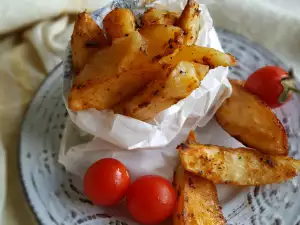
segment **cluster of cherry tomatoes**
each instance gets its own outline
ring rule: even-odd
[[[127,208],[129,212],[135,220],[143,224],[150,225],[157,224],[168,218],[173,212],[176,202],[176,194],[171,183],[169,181],[162,177],[154,175],[148,175],[140,177],[131,184],[131,181],[129,173],[126,167],[118,160],[110,158],[105,158],[94,163],[87,171],[84,178],[84,191],[87,197],[96,205],[111,206],[118,204],[125,198]]]

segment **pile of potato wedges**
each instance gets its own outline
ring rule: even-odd
[[[148,8],[140,19],[141,28],[137,26],[136,19],[130,9],[120,8],[115,9],[106,15],[103,21],[103,31],[86,12],[79,14],[75,23],[71,41],[73,70],[76,74],[75,80],[68,99],[68,107],[75,112],[92,108],[99,110],[111,109],[115,112],[144,121],[150,120],[162,111],[190,95],[192,91],[199,87],[201,81],[210,70],[219,66],[232,66],[236,64],[236,60],[233,56],[214,49],[195,45],[200,28],[201,12],[200,5],[193,0],[189,0],[181,14],[153,8]]]

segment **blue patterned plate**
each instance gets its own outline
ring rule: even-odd
[[[92,225],[97,224],[124,225],[128,223],[122,215],[116,215],[112,212],[108,214],[109,210],[104,213],[91,203],[82,193],[82,182],[79,178],[68,173],[57,161],[58,152],[67,116],[66,110],[61,96],[62,92],[61,81],[63,74],[62,63],[53,70],[32,101],[22,126],[19,155],[21,179],[28,201],[40,224],[53,225]],[[229,200],[223,206],[229,224],[233,225],[243,224],[280,225],[300,225],[300,204],[299,177],[286,183],[278,185],[269,185],[258,187],[252,187]],[[268,51],[242,37],[225,30],[217,30],[222,44],[226,52],[230,52],[239,59],[239,65],[231,69],[231,77],[237,79],[246,79],[251,72],[265,65],[276,65],[286,68],[281,61]],[[290,155],[300,159],[300,99],[295,95],[291,101],[275,112],[284,125],[289,136],[290,148]]]

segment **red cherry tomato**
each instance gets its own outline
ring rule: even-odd
[[[107,206],[114,205],[121,201],[126,194],[127,191],[130,184],[130,179],[128,171],[126,167],[119,161],[115,159],[110,158],[106,158],[98,161],[93,164],[87,171],[84,178],[84,192],[89,199],[94,203],[98,205],[102,205]]]
[[[139,178],[131,185],[128,191],[126,198],[126,202],[128,210],[135,220],[143,224],[150,225],[157,224],[163,221],[169,217],[172,213],[174,209],[176,200],[176,194],[170,182],[164,178],[158,176],[152,175],[148,175]]]
[[[268,66],[261,68],[256,71],[250,75],[245,84],[245,88],[252,93],[256,95],[262,99],[268,106],[272,108],[276,108],[282,105],[286,102],[290,100],[292,95],[292,89],[294,88],[292,83],[284,82],[287,81],[292,81],[289,77],[289,73],[279,67],[273,66]],[[291,86],[287,86],[291,84]]]

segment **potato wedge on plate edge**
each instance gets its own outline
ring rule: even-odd
[[[226,222],[222,213],[221,207],[218,199],[216,187],[213,182],[193,174],[185,171],[183,167],[179,165],[176,170],[174,177],[174,184],[177,194],[177,203],[175,211],[173,215],[173,225],[193,225],[197,224],[210,225],[225,225]]]
[[[271,155],[288,155],[288,141],[287,134],[283,126],[272,110],[260,99],[245,89],[242,81],[232,80],[230,82],[232,86],[232,95],[227,99],[224,102],[215,114],[216,119],[223,129],[229,133],[233,137],[248,147],[253,148],[263,153]]]
[[[286,156],[273,156],[260,153],[254,149],[246,148],[229,148],[213,145],[191,144],[184,143],[178,146],[181,163],[186,170],[192,173],[212,181],[216,184],[229,184],[245,186],[251,186],[276,183],[280,183],[292,178],[299,174],[300,168],[300,161]]]

